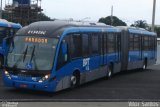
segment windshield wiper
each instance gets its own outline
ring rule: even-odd
[[[28,44],[27,47],[23,54],[24,54],[23,59],[23,63],[24,61],[25,60],[28,49]]]
[[[32,60],[34,55],[36,54],[34,54],[35,50],[35,46],[34,44],[33,50],[31,55],[30,62],[30,64]]]
[[[30,62],[31,64],[31,60],[32,62],[34,55],[35,57],[35,46],[34,44],[33,50],[31,55]],[[37,70],[37,64],[34,58],[35,69]]]

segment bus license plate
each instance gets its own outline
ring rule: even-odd
[[[27,85],[25,84],[21,84],[20,87],[23,88],[27,88]]]

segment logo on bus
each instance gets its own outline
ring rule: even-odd
[[[27,70],[31,70],[32,68],[32,64],[31,63],[29,64],[30,63],[26,64],[26,68]]]
[[[34,31],[30,30],[29,29],[28,34],[32,34],[45,35],[46,33],[46,31]]]
[[[89,70],[90,68],[89,67],[90,63],[89,65],[90,59],[91,58],[87,58],[83,59],[83,68],[84,66],[85,70]]]

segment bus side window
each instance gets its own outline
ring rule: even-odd
[[[129,50],[132,51],[134,50],[134,36],[135,35],[131,34],[129,36]]]
[[[82,38],[81,34],[71,34],[70,37],[69,47],[71,59],[75,59],[81,57],[82,57]]]
[[[148,51],[149,49],[149,40],[148,36],[143,36],[144,44],[144,49],[143,47],[144,51]]]
[[[88,57],[89,55],[89,38],[88,34],[82,34],[82,47],[83,57]]]
[[[155,45],[154,47],[155,42],[154,44],[155,40],[154,42],[154,37],[150,37],[150,49],[151,51],[155,50]]]
[[[114,36],[115,40],[115,52],[117,52],[117,54],[119,50],[118,49],[118,35],[119,34],[115,33],[115,38]]]
[[[134,35],[134,51],[139,51],[140,49],[140,36],[138,35]]]
[[[115,39],[114,33],[108,33],[107,40],[107,45],[108,53],[113,53],[117,50],[114,49],[116,48]]]
[[[107,54],[107,33],[102,34],[104,35],[104,54]]]
[[[91,39],[91,55],[98,55],[99,53],[99,39],[97,34],[95,33],[96,34],[92,34]]]

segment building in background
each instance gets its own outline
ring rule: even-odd
[[[39,21],[40,18],[39,15],[43,10],[41,7],[41,0],[13,0],[13,1],[6,3],[5,6],[4,11],[5,19],[9,20],[13,22],[20,23],[23,25],[27,25],[33,22],[38,21]]]

